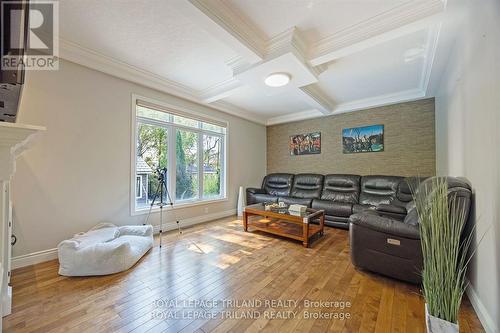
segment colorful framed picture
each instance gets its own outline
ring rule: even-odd
[[[384,125],[373,125],[369,126],[343,129],[342,136],[343,152],[344,154],[368,152],[380,152],[384,151]]]
[[[321,154],[321,132],[313,132],[315,133],[302,134],[298,135],[294,135],[290,137],[289,147],[290,151],[290,155],[294,156],[298,155]]]

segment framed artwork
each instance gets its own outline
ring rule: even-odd
[[[342,134],[343,154],[369,152],[380,152],[384,151],[384,125],[373,125],[369,126],[343,129]]]
[[[302,134],[298,135],[294,135],[290,137],[289,147],[290,151],[290,155],[294,156],[298,155],[321,154],[321,132],[313,132],[315,133]]]

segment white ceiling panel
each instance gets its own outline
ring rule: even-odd
[[[267,117],[274,117],[286,114],[307,110],[312,108],[301,96],[299,92],[291,90],[284,91],[279,94],[270,96],[262,94],[252,88],[252,87],[248,86],[238,90],[229,97],[223,100],[243,108],[259,115],[264,115]]]
[[[338,103],[343,103],[410,90],[419,89],[426,55],[427,30],[423,30],[379,45],[340,59],[330,64],[328,70],[320,75],[320,87]]]
[[[60,35],[64,39],[136,67],[140,68],[198,90],[205,89],[231,77],[233,72],[226,66],[225,61],[237,55],[229,48],[207,33],[177,11],[173,2],[157,0],[140,1],[134,0],[66,0],[60,2]]]
[[[366,0],[362,1],[357,0],[243,0],[224,0],[246,16],[269,38],[274,36],[294,26],[300,29],[308,42],[314,42],[380,14],[408,1],[409,0]]]

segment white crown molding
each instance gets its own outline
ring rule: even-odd
[[[197,91],[186,86],[170,80],[145,70],[139,68],[89,49],[75,43],[66,40],[60,39],[60,57],[64,59],[96,70],[101,72],[165,92],[177,95],[177,96],[192,100],[197,99]]]
[[[269,126],[293,122],[325,116],[325,114],[320,111],[315,109],[310,109],[312,110],[307,110],[299,112],[293,113],[288,114],[271,118],[268,119],[266,125]]]
[[[362,50],[413,32],[420,30],[439,19],[439,15],[444,9],[444,5],[441,0],[428,0],[424,1],[411,1],[396,7],[379,15],[375,16],[318,41],[310,45],[308,57],[311,65],[315,66],[323,64],[360,51]]]
[[[230,103],[220,100],[209,104],[209,106],[213,107],[218,110],[253,122],[262,125],[266,125],[266,118],[256,115],[238,107]]]
[[[412,89],[405,91],[377,96],[358,100],[346,103],[338,104],[331,113],[326,114],[316,109],[293,113],[271,118],[267,120],[267,126],[290,122],[315,118],[325,116],[361,110],[376,107],[417,100],[425,98],[425,92],[419,89]]]
[[[337,114],[342,113],[349,112],[375,107],[389,105],[404,102],[412,101],[425,98],[425,92],[420,89],[412,89],[394,93],[381,95],[373,97],[362,99],[346,103],[339,104],[334,110],[333,114]]]

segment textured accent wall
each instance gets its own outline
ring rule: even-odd
[[[325,174],[330,173],[348,173],[366,175],[373,174],[410,176],[415,175],[424,176],[435,175],[436,171],[435,152],[435,113],[434,98],[391,105],[296,122],[271,126],[267,127],[267,173],[280,172],[301,173],[308,172]],[[376,124],[384,124],[384,152],[370,153],[343,154],[342,147],[342,129],[353,127],[366,126]],[[320,131],[322,143],[321,154],[313,155],[290,156],[288,144],[290,135],[306,133]]]

